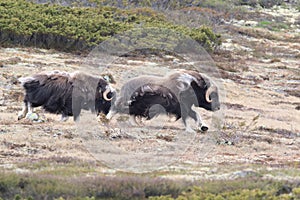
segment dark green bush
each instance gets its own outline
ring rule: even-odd
[[[285,1],[283,0],[259,0],[259,5],[264,8],[270,8],[276,5],[280,5]]]
[[[162,14],[157,13],[149,8],[136,8],[129,10],[122,10],[112,7],[71,7],[49,4],[37,4],[21,0],[0,0],[0,11],[1,15],[0,22],[0,45],[8,45],[33,46],[45,48],[52,48],[65,51],[78,51],[89,50],[101,42],[111,37],[116,34],[129,30],[136,26],[143,27],[163,27],[169,29],[175,30],[181,33],[190,36],[210,51],[220,44],[220,36],[213,33],[211,29],[206,27],[202,27],[191,29],[183,26],[179,26],[167,21]]]
[[[286,185],[282,185],[275,182],[271,183],[271,182],[262,181],[263,184],[253,182],[253,180],[249,180],[249,183],[245,184],[250,188],[245,188],[243,185],[245,180],[233,180],[231,181],[226,181],[221,187],[222,182],[215,181],[208,184],[208,186],[204,184],[200,184],[203,186],[194,186],[183,192],[177,197],[175,199],[180,200],[200,199],[207,200],[239,200],[243,199],[248,200],[259,200],[263,199],[274,200],[291,200],[298,199],[300,189],[296,188],[292,189],[292,188]],[[149,198],[152,200],[169,200],[174,199],[169,195],[163,195],[165,196],[153,197]],[[239,183],[239,185],[235,184]]]
[[[240,0],[235,4],[244,5],[248,5],[254,7],[259,5],[260,6],[264,8],[270,8],[276,5],[282,5],[284,2],[284,0]]]

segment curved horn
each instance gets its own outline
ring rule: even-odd
[[[212,101],[212,99],[210,99],[210,94],[214,91],[216,91],[216,87],[212,86],[210,86],[207,90],[205,96],[206,101],[209,103],[213,102]]]
[[[107,96],[110,91],[111,93],[111,90],[109,86],[103,93],[103,96],[104,100],[109,101],[113,100],[111,99],[113,98],[108,98]]]

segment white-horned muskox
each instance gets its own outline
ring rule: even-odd
[[[78,119],[82,109],[89,110],[98,114],[101,113],[107,114],[111,106],[111,101],[114,94],[114,90],[103,78],[94,76],[81,72],[77,71],[73,73],[63,72],[55,70],[51,72],[42,72],[29,77],[21,78],[19,80],[25,90],[24,103],[23,110],[18,115],[19,120],[25,117],[27,113],[32,113],[34,107],[38,107],[41,106],[48,112],[56,114],[61,114],[62,116],[61,120],[63,121],[67,120],[69,116],[73,116],[75,122]]]
[[[199,114],[192,109],[192,106],[201,107],[207,110],[215,111],[220,109],[219,95],[217,86],[206,76],[195,71],[185,70],[178,70],[164,77],[152,76],[140,76],[132,79],[125,83],[121,88],[120,95],[115,99],[110,111],[107,115],[107,119],[111,119],[116,113],[127,113],[133,116],[145,117],[146,119],[150,119],[157,114],[150,114],[148,109],[155,104],[158,104],[162,106],[168,114],[174,114],[177,119],[182,118],[184,124],[187,132],[193,132],[193,129],[186,123],[188,116],[195,120],[201,131],[207,131],[208,127],[203,123]]]

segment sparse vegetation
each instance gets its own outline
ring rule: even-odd
[[[289,25],[285,23],[279,22],[264,21],[260,21],[257,26],[258,27],[260,27],[268,29],[272,31],[276,31],[285,30],[289,28]]]
[[[197,197],[199,199],[253,199],[270,198],[275,199],[294,199],[299,197],[300,189],[295,183],[280,182],[262,179],[259,174],[251,177],[235,179],[236,180],[226,180],[226,185],[224,180],[192,182],[181,180],[172,181],[167,179],[152,177],[146,177],[142,175],[124,175],[112,176],[98,175],[94,174],[93,177],[86,176],[85,173],[80,172],[73,176],[59,176],[51,173],[42,175],[38,173],[34,175],[30,174],[16,174],[12,172],[2,172],[0,175],[0,198],[9,199],[42,199],[46,197],[52,199],[147,199],[192,199]],[[75,166],[67,166],[71,170]]]
[[[0,173],[0,198],[8,199],[12,199],[18,196],[22,199],[41,199],[46,198],[54,199],[58,198],[65,199],[83,199],[87,198],[102,199],[145,199],[146,197],[153,196],[170,195],[174,197],[178,196],[180,192],[186,189],[190,184],[184,181],[172,181],[160,178],[152,178],[140,176],[133,176],[127,175],[114,177],[101,175],[94,175],[90,177],[81,172],[77,172],[77,175],[73,176],[61,176],[53,173],[35,175],[25,174],[18,175],[10,172],[3,173]],[[72,171],[72,165],[67,168]]]
[[[257,125],[260,115],[256,115],[251,121],[241,121],[236,124],[230,123],[224,124],[223,127],[218,128],[221,130],[218,134],[215,135],[216,143],[219,145],[235,145],[240,142],[241,142],[243,133],[246,132],[252,131],[257,129],[256,125]],[[232,104],[228,106],[239,108],[240,110],[244,106],[236,104],[238,105],[236,105]]]

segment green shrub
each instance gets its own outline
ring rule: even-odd
[[[211,181],[203,181],[199,184],[194,183],[194,186],[182,192],[179,196],[174,199],[179,200],[188,200],[192,199],[215,200],[238,200],[242,199],[249,200],[258,200],[262,199],[275,200],[289,200],[298,199],[299,192],[299,188],[295,188],[291,190],[292,186],[282,183],[274,181],[262,180],[256,177],[252,178],[248,178],[244,179]],[[150,197],[151,200],[167,200],[171,199],[169,195],[164,195],[160,196]]]
[[[280,5],[285,1],[283,0],[259,0],[259,5],[264,8],[270,8],[276,5]]]
[[[284,2],[284,0],[237,0],[239,1],[235,3],[241,5],[248,5],[254,7],[258,6],[258,5],[264,8],[270,8],[276,5],[282,5]]]
[[[260,0],[239,0],[235,3],[238,5],[247,5],[252,7],[256,7],[254,6],[258,5],[258,1]]]
[[[71,7],[48,4],[37,4],[22,0],[0,0],[0,11],[1,15],[0,22],[0,45],[8,45],[35,46],[45,48],[52,48],[67,51],[80,51],[89,50],[97,45],[101,42],[111,37],[116,34],[129,30],[136,26],[147,27],[162,27],[171,29],[190,36],[210,51],[220,44],[220,36],[213,33],[211,29],[207,27],[202,27],[191,29],[183,26],[179,26],[167,21],[163,15],[149,8],[136,8],[129,10],[122,10],[112,7]]]
[[[242,199],[249,200],[259,200],[263,199],[282,200],[293,200],[294,198],[293,196],[286,194],[277,195],[272,191],[258,189],[254,189],[250,190],[249,189],[235,190],[226,192],[216,193],[211,193],[204,191],[200,188],[199,187],[195,187],[190,190],[191,191],[184,192],[175,199],[178,200],[201,199],[206,200],[238,200]],[[168,196],[164,196],[149,198],[152,200],[171,200],[170,196],[166,195]]]

